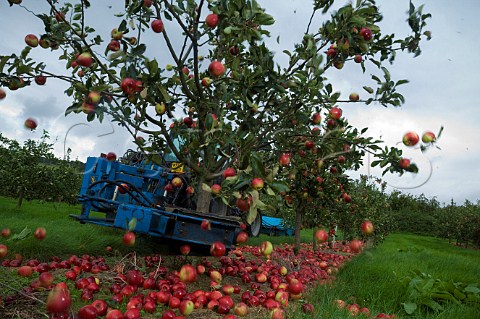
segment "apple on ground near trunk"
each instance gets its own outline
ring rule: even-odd
[[[264,256],[268,256],[272,254],[273,250],[273,246],[271,242],[267,241],[263,241],[260,247],[260,251]]]
[[[181,281],[187,283],[191,283],[196,281],[197,276],[197,272],[195,267],[189,264],[185,264],[187,265],[183,265],[180,271],[179,276]]]

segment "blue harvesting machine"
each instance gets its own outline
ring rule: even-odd
[[[229,216],[222,216],[212,213],[201,213],[195,211],[194,196],[187,195],[188,175],[183,172],[183,166],[176,162],[166,162],[163,167],[149,161],[145,155],[131,151],[123,157],[113,161],[103,157],[89,157],[86,164],[79,199],[82,205],[81,215],[69,215],[82,223],[89,223],[98,225],[123,229],[131,229],[135,232],[161,238],[167,241],[174,241],[181,244],[188,243],[195,249],[204,250],[217,241],[224,243],[227,248],[231,248],[235,243],[237,235],[241,230],[242,217],[239,211],[234,209],[229,209]],[[165,187],[176,177],[182,178],[183,184],[166,192]],[[201,229],[201,223],[205,218],[210,222],[211,230],[206,232]],[[249,227],[250,234],[260,231],[261,219],[254,225]]]

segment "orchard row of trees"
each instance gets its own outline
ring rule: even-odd
[[[410,2],[405,25],[409,32],[404,38],[382,32],[379,24],[384,18],[374,0],[359,0],[340,5],[333,1],[310,1],[311,14],[304,31],[297,35],[293,48],[284,47],[275,54],[266,43],[276,20],[255,0],[126,0],[102,16],[102,2],[46,0],[34,8],[9,0],[12,14],[31,12],[31,19],[40,19],[44,29],[37,34],[18,35],[18,40],[27,43],[23,51],[0,56],[0,84],[13,91],[33,85],[44,85],[52,79],[70,83],[65,93],[72,101],[65,113],[84,113],[89,121],[109,116],[131,134],[140,149],[150,154],[163,153],[168,149],[190,170],[196,191],[197,211],[208,212],[211,200],[211,187],[222,173],[225,178],[217,195],[226,205],[235,205],[248,215],[247,221],[253,221],[258,209],[267,209],[267,201],[275,209],[281,201],[288,201],[295,223],[297,248],[300,242],[300,226],[316,219],[308,210],[314,204],[333,208],[340,201],[351,202],[347,183],[349,171],[361,167],[364,155],[370,153],[375,159],[372,163],[391,173],[417,172],[416,164],[404,161],[401,150],[394,147],[380,147],[381,141],[367,133],[367,128],[351,126],[342,111],[342,105],[379,103],[384,106],[400,107],[405,101],[398,89],[409,81],[393,77],[388,68],[400,53],[420,55],[420,42],[432,36],[425,26],[430,15]],[[344,99],[327,76],[328,72],[341,72],[345,64],[357,64],[359,72],[371,74],[362,99],[355,93]],[[51,51],[52,60],[39,59],[35,51],[44,49]],[[179,136],[184,143],[176,146],[171,136]],[[280,65],[278,54],[284,54],[287,62]],[[60,72],[59,60],[66,70]],[[350,220],[346,217],[342,224],[348,225]],[[252,180],[261,181],[252,186]]]
[[[480,201],[473,203],[467,200],[461,205],[456,204],[453,200],[447,205],[443,206],[434,198],[428,198],[422,195],[418,196],[414,196],[398,192],[393,192],[389,197],[390,206],[394,222],[391,227],[393,231],[407,232],[434,236],[448,239],[462,245],[473,245],[480,248]]]
[[[0,133],[0,183],[0,195],[17,198],[18,202],[17,206],[21,208],[23,200],[37,199],[48,201],[60,201],[72,204],[76,203],[76,198],[80,188],[82,175],[79,173],[83,172],[82,163],[58,159],[52,154],[53,144],[49,143],[49,136],[45,131],[42,138],[37,141],[30,139],[21,144],[18,141],[7,138]]]

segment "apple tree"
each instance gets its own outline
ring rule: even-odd
[[[81,176],[77,167],[71,165],[69,161],[62,160],[55,158],[52,152],[52,144],[48,142],[49,136],[45,131],[39,141],[30,139],[21,144],[15,140],[7,138],[0,133],[0,174],[2,178],[0,181],[0,194],[6,196],[18,198],[17,207],[21,207],[24,199],[36,199],[50,201],[62,201],[72,204],[76,203],[76,197],[81,184]]]
[[[118,13],[112,25],[106,26],[107,22],[88,25],[100,4],[85,0],[64,2],[45,0],[42,12],[35,12],[27,8],[33,18],[42,20],[44,29],[41,33],[19,36],[19,41],[25,37],[26,46],[23,52],[0,56],[0,85],[16,90],[35,83],[40,85],[53,78],[70,83],[66,92],[72,102],[65,112],[83,114],[90,120],[103,120],[107,115],[128,131],[140,150],[149,154],[152,161],[162,163],[165,152],[171,152],[190,172],[196,191],[197,211],[209,211],[212,192],[226,204],[248,212],[250,222],[258,210],[269,208],[260,197],[268,195],[278,199],[283,195],[292,197],[297,215],[297,238],[307,199],[317,196],[329,200],[337,198],[339,190],[329,184],[325,195],[311,182],[313,175],[343,174],[347,168],[358,168],[366,151],[379,158],[378,164],[391,172],[416,171],[415,165],[403,169],[398,164],[402,152],[394,148],[381,149],[375,139],[364,135],[367,130],[351,127],[341,113],[339,103],[380,103],[385,106],[399,106],[405,101],[397,88],[407,80],[394,80],[386,66],[394,61],[396,54],[404,51],[419,55],[421,38],[430,38],[429,32],[423,30],[430,15],[410,4],[408,22],[412,33],[403,39],[382,32],[379,26],[382,16],[374,0],[359,0],[334,10],[335,1],[313,0],[311,20],[292,51],[284,50],[288,62],[281,66],[266,42],[275,19],[255,0],[176,0],[126,0]],[[367,97],[361,100],[355,95],[343,101],[328,77],[328,69],[341,70],[346,63],[358,63],[360,71],[371,70],[375,88],[364,86]],[[65,72],[57,73],[47,63],[35,60],[35,50],[47,49],[64,64]],[[277,161],[282,154],[287,154],[292,163],[288,171]],[[349,163],[344,167],[337,161],[348,145],[352,150],[344,159]],[[25,8],[10,0],[12,13]],[[336,183],[340,177],[328,176],[325,181]]]

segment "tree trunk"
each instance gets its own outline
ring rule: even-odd
[[[204,182],[200,181],[198,189],[197,203],[196,204],[197,209],[195,209],[199,212],[208,213],[210,209],[210,207],[211,193],[204,190],[203,191],[202,185],[203,183]]]
[[[295,244],[294,249],[294,255],[298,255],[300,249],[301,237],[301,233],[302,221],[304,205],[302,201],[301,201],[297,204],[296,208],[295,225],[295,238],[294,240]]]
[[[22,187],[19,192],[17,206],[17,208],[21,208],[23,202],[24,194],[25,189]]]

